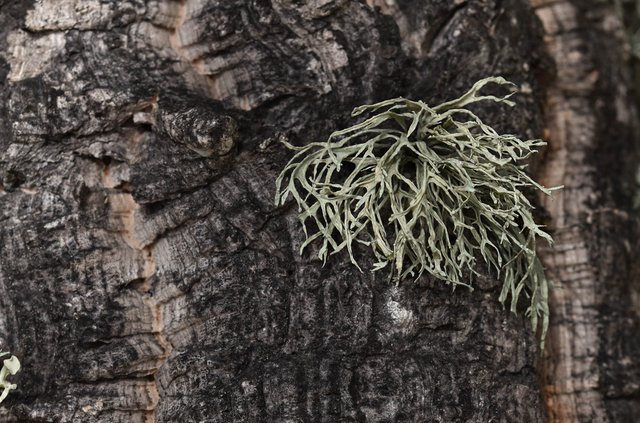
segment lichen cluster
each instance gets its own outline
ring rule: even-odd
[[[527,311],[535,331],[541,318],[543,340],[548,326],[547,280],[535,250],[537,237],[551,243],[551,237],[534,222],[531,204],[522,190],[533,188],[549,194],[550,190],[539,185],[526,174],[522,162],[545,143],[540,140],[522,140],[515,136],[500,134],[465,107],[482,100],[514,105],[506,96],[480,95],[480,90],[489,83],[504,85],[511,84],[498,76],[479,81],[462,97],[431,107],[423,102],[398,98],[354,108],[353,117],[368,112],[371,116],[354,126],[332,133],[326,142],[314,142],[301,147],[285,144],[296,152],[276,181],[276,203],[282,205],[291,197],[296,201],[306,237],[300,251],[316,240],[320,243],[318,257],[325,263],[329,255],[345,250],[357,267],[353,248],[356,243],[371,247],[376,259],[373,272],[390,266],[390,274],[397,281],[427,273],[454,286],[470,286],[471,274],[477,274],[477,262],[479,258],[502,279],[503,284],[499,299],[502,304],[511,297],[510,309],[514,312],[522,292],[530,301]]]

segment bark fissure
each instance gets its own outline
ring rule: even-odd
[[[611,228],[629,226],[629,214],[612,193],[619,189],[614,181],[598,179],[602,172],[597,166],[606,159],[595,156],[609,129],[602,126],[608,112],[600,105],[614,97],[626,111],[618,115],[616,125],[622,128],[619,133],[621,150],[609,145],[605,146],[610,157],[618,157],[619,172],[624,174],[624,143],[632,142],[630,115],[635,114],[632,100],[617,88],[629,81],[621,62],[611,58],[622,55],[621,41],[616,41],[611,23],[616,19],[608,5],[571,1],[530,0],[545,29],[545,43],[556,65],[557,78],[547,87],[546,111],[549,143],[540,180],[546,186],[564,185],[564,189],[541,201],[552,217],[554,247],[543,252],[547,270],[557,281],[558,288],[550,291],[551,322],[548,346],[543,363],[544,392],[549,420],[553,422],[597,422],[618,421],[605,396],[612,383],[606,376],[610,363],[618,361],[622,349],[612,350],[603,334],[603,310],[607,305],[607,290],[616,290],[607,266],[613,251],[622,256],[628,254],[629,240],[619,239],[593,243],[602,227]],[[630,280],[629,265],[617,267],[618,278],[628,284]],[[620,304],[620,309],[624,314],[627,304]],[[600,59],[603,51],[607,51],[606,58]],[[603,38],[608,31],[611,39]]]
[[[151,314],[151,323],[150,332],[162,349],[162,353],[156,359],[156,370],[150,373],[153,383],[145,386],[150,401],[145,411],[145,423],[156,423],[156,409],[161,398],[158,386],[157,372],[164,365],[171,354],[173,347],[165,333],[163,310],[162,305],[153,294],[153,285],[155,272],[154,246],[163,235],[158,235],[150,242],[146,242],[138,238],[139,229],[141,225],[139,213],[140,206],[135,200],[131,191],[134,187],[130,185],[128,181],[114,181],[111,175],[110,160],[103,160],[104,168],[101,174],[103,186],[108,191],[108,201],[111,206],[110,211],[114,218],[121,221],[121,228],[120,235],[128,247],[135,251],[142,261],[140,266],[139,275],[132,287],[143,295],[143,304],[148,307]],[[130,156],[133,161],[137,160],[135,152]],[[139,139],[140,135],[134,132],[133,138]],[[129,145],[136,144],[132,140]],[[124,183],[126,186],[126,190],[122,188]]]

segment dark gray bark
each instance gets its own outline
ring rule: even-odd
[[[540,137],[556,112],[548,103],[563,77],[562,56],[548,53],[550,31],[544,18],[545,3],[531,1],[545,24],[544,29],[527,0],[441,1],[369,0],[257,1],[45,0],[0,3],[0,174],[3,178],[0,205],[0,342],[21,359],[24,368],[14,379],[19,387],[0,407],[0,421],[111,422],[431,422],[546,421],[559,421],[550,389],[562,377],[542,366],[545,387],[538,381],[536,339],[525,316],[507,313],[497,301],[500,283],[492,274],[474,280],[475,292],[452,289],[427,277],[393,286],[382,273],[359,273],[343,254],[334,256],[325,268],[310,254],[298,255],[303,236],[293,207],[273,207],[274,181],[290,154],[277,140],[284,137],[294,144],[323,140],[334,129],[349,123],[352,106],[401,95],[434,103],[457,96],[482,77],[502,74],[521,88],[516,109],[491,106],[479,110],[485,122],[527,138]],[[632,251],[619,249],[633,239],[626,191],[611,190],[618,185],[592,182],[589,193],[613,193],[594,205],[627,212],[628,221],[600,220],[600,209],[582,198],[573,203],[578,217],[604,223],[582,237],[593,260],[605,250],[608,256],[592,285],[599,306],[589,322],[609,337],[590,352],[598,382],[594,388],[605,399],[594,405],[593,420],[584,412],[565,421],[621,421],[637,415],[637,324],[630,280]],[[618,158],[632,158],[630,120],[620,123],[614,149],[599,151],[599,143],[572,146],[578,157],[563,164],[570,170],[592,162],[590,181],[602,181]],[[615,98],[614,74],[607,74],[605,60],[590,65],[608,81],[586,98],[606,102]],[[577,36],[577,40],[610,49],[616,72],[623,72],[619,46],[604,42],[605,32]],[[533,166],[549,182],[549,161],[570,144],[556,144],[553,131],[549,152]],[[572,358],[553,329],[548,355]],[[603,107],[589,119],[605,134],[612,117]],[[547,206],[551,226],[563,234],[563,211]],[[576,316],[553,308],[552,313],[569,322]],[[610,397],[623,398],[624,408],[607,405]],[[368,250],[357,251],[363,263],[372,261]],[[563,184],[580,187],[582,173]],[[629,100],[622,95],[620,110],[629,110]],[[586,25],[591,17],[581,14],[577,22]],[[549,259],[550,271],[565,274]],[[565,391],[564,398],[577,398],[576,392]],[[632,364],[614,366],[627,356]],[[624,354],[614,354],[620,341]],[[621,329],[629,339],[618,341]]]

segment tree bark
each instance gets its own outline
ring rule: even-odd
[[[540,179],[545,184],[564,184],[565,188],[545,204],[553,220],[555,247],[545,253],[547,267],[559,282],[560,288],[552,291],[550,300],[553,312],[550,334],[550,346],[545,355],[542,373],[549,418],[553,422],[578,421],[618,422],[635,420],[640,413],[640,362],[637,357],[640,346],[638,335],[640,328],[637,278],[638,226],[637,210],[633,210],[632,202],[637,161],[638,119],[630,87],[630,73],[625,64],[622,47],[624,43],[622,27],[609,5],[575,1],[533,1],[545,29],[545,42],[556,65],[557,77],[547,88],[546,110],[549,148]]]
[[[292,1],[48,0],[13,2],[0,0],[0,237],[0,345],[20,358],[23,368],[13,379],[19,386],[0,407],[0,422],[447,422],[632,421],[639,413],[638,323],[637,223],[632,207],[636,153],[636,113],[629,90],[619,26],[611,8],[596,0],[442,0]],[[536,216],[548,224],[556,246],[542,251],[549,274],[558,286],[551,294],[552,328],[543,357],[525,315],[508,313],[497,301],[501,281],[481,269],[472,291],[451,288],[427,276],[393,285],[383,273],[359,272],[342,253],[323,266],[312,253],[298,254],[304,238],[293,207],[274,208],[274,181],[290,156],[279,140],[300,144],[324,140],[332,130],[351,124],[352,107],[400,95],[434,104],[460,95],[478,79],[500,74],[520,87],[515,109],[486,104],[477,110],[483,120],[502,131],[549,141],[548,149],[530,165],[533,173],[547,186],[564,184],[566,189],[542,201]],[[365,267],[373,261],[369,250],[356,251]]]

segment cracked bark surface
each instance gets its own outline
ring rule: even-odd
[[[550,422],[618,422],[635,420],[640,412],[640,362],[636,355],[640,348],[638,310],[638,264],[634,260],[638,253],[638,213],[632,211],[633,185],[637,163],[638,121],[630,87],[630,72],[624,63],[622,29],[612,9],[605,4],[594,2],[533,0],[533,5],[544,26],[546,43],[557,67],[557,78],[548,85],[546,105],[549,147],[540,181],[547,184],[563,183],[566,187],[552,202],[544,203],[554,222],[555,248],[545,253],[547,267],[563,287],[553,291],[549,297],[552,309],[550,345],[543,362],[544,391]]]
[[[564,2],[534,4],[543,26],[526,0],[446,1],[371,0],[253,1],[55,0],[0,2],[0,177],[0,341],[22,360],[23,370],[14,378],[19,387],[0,407],[0,422],[389,422],[477,422],[588,421],[588,416],[619,422],[637,414],[637,308],[631,259],[635,247],[626,192],[617,180],[603,180],[617,160],[632,161],[632,115],[614,115],[604,104],[617,99],[618,111],[631,110],[617,72],[623,72],[619,46],[604,40],[608,29],[581,32],[561,27],[579,42],[595,41],[611,55],[584,66],[599,75],[596,91],[578,87],[587,100],[600,98],[601,106],[584,111],[572,97],[565,107],[553,108],[575,92],[563,85],[573,67],[562,67],[572,48],[553,50],[563,31],[554,31],[544,12]],[[274,181],[290,154],[277,140],[283,137],[296,144],[324,139],[333,129],[349,124],[351,107],[400,95],[435,103],[461,94],[477,80],[490,75],[503,75],[521,87],[514,110],[491,105],[478,110],[485,121],[500,129],[533,139],[549,129],[550,148],[532,167],[546,184],[565,183],[568,193],[545,205],[558,245],[545,253],[550,268],[568,288],[554,293],[555,319],[541,385],[536,369],[537,343],[525,316],[508,314],[497,302],[500,283],[488,273],[474,281],[475,291],[452,290],[429,278],[393,287],[383,274],[360,273],[340,254],[324,267],[310,255],[298,256],[303,237],[293,209],[273,207]],[[562,267],[568,254],[603,263],[588,274],[587,306],[590,320],[558,296],[575,288],[562,275],[578,272]],[[589,139],[573,133],[563,138],[558,121],[571,113],[571,123],[593,129]],[[578,26],[607,21],[604,8],[601,14],[577,13]],[[583,360],[596,385],[572,385]],[[601,139],[615,119],[621,123],[613,141]],[[588,355],[566,348],[582,336]],[[589,400],[593,410],[570,413],[565,410]],[[362,263],[372,262],[368,250],[361,250]]]

